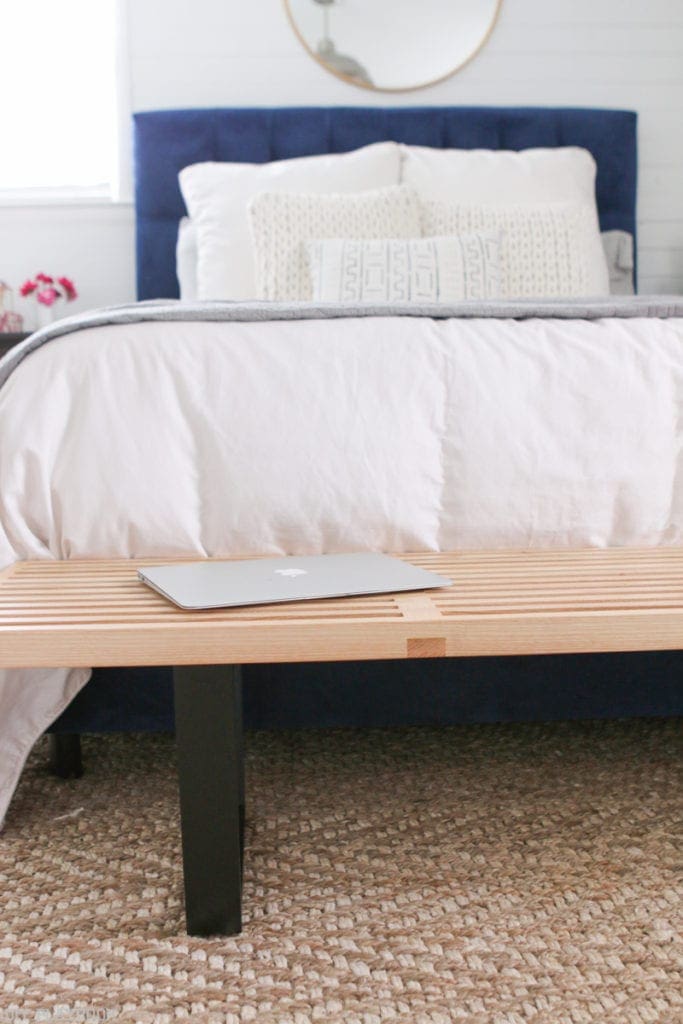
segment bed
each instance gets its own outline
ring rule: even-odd
[[[177,177],[183,167],[207,160],[261,163],[324,153],[343,153],[384,141],[436,148],[525,150],[529,148],[578,146],[592,154],[597,164],[597,204],[601,230],[635,234],[636,162],[636,116],[625,111],[482,108],[286,108],[262,109],[163,111],[136,115],[135,134],[138,298],[146,299],[177,297],[176,248],[179,221],[185,212]],[[252,727],[363,725],[579,717],[678,714],[683,708],[677,680],[678,655],[658,653],[645,655],[553,657],[470,660],[455,666],[440,662],[393,665],[252,667],[245,688],[245,722]],[[99,671],[52,726],[65,733],[172,728],[170,678],[166,673]],[[621,533],[566,534],[559,543],[622,543],[680,543],[676,481],[657,481],[654,490],[674,498],[666,523],[656,510],[656,526],[633,522]],[[390,535],[379,532],[373,542],[349,535],[324,536],[316,550],[354,543],[406,549],[438,545],[438,538],[404,523]],[[620,376],[608,358],[602,364],[618,391],[650,357],[647,340],[630,338],[627,377]],[[649,422],[654,392],[633,394],[633,411],[648,421],[648,443],[640,453],[644,462],[656,460],[659,422]],[[197,545],[166,542],[160,546],[131,529],[127,555],[195,553]],[[413,349],[410,317],[400,324],[408,376],[440,372],[433,359],[429,373]],[[42,550],[48,554],[84,554],[74,536],[51,535]],[[55,535],[63,522],[65,494],[58,484],[46,500]],[[666,327],[665,363],[677,381],[679,336]],[[107,345],[112,374],[125,372],[126,360]],[[492,532],[504,544],[525,544],[519,533]],[[86,556],[111,554],[111,549],[99,550],[96,529]],[[369,319],[356,327],[361,341],[375,328]],[[243,532],[240,552],[223,545],[218,554],[249,553]],[[182,326],[175,326],[174,347],[184,345]],[[622,322],[618,328],[623,335],[636,326]],[[338,331],[340,322],[334,319],[325,330]],[[107,387],[96,374],[92,379],[104,391]],[[315,360],[312,349],[303,347],[307,359]],[[648,381],[653,364],[647,362],[644,376]],[[629,517],[628,486],[623,493]],[[670,378],[660,383],[666,394]],[[527,543],[541,544],[540,534]]]

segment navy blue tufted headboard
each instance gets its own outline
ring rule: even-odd
[[[134,116],[137,277],[138,299],[176,297],[175,250],[178,221],[185,211],[176,179],[183,166],[202,161],[260,162],[322,153],[348,151],[373,142],[388,140],[440,148],[519,149],[571,145],[587,148],[598,162],[597,200],[602,230],[618,228],[635,233],[636,169],[636,114],[628,111],[586,109],[437,107],[366,108],[356,107],[308,108],[257,108],[170,110],[138,113]]]

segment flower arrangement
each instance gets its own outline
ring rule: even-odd
[[[46,307],[50,307],[61,298],[68,302],[77,298],[77,291],[72,281],[67,277],[63,276],[55,278],[43,273],[37,273],[34,278],[26,280],[20,289],[21,296],[26,297],[34,294],[38,303]]]

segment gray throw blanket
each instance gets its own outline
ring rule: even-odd
[[[187,321],[232,322],[323,319],[394,316],[438,319],[457,318],[491,318],[514,319],[544,318],[559,319],[590,319],[648,317],[659,318],[683,317],[683,296],[613,296],[599,299],[576,299],[465,301],[453,304],[382,303],[361,305],[340,303],[333,304],[213,301],[190,303],[173,300],[156,300],[94,310],[63,319],[35,333],[8,353],[0,362],[0,388],[23,358],[43,345],[61,336],[86,328],[116,324],[128,324],[147,321]]]

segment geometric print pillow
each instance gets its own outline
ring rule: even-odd
[[[495,299],[500,297],[500,232],[466,234],[458,236],[403,239],[318,239],[308,243],[308,250],[313,300],[317,302],[454,302],[469,299]]]

